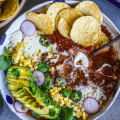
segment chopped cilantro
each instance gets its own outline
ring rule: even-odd
[[[12,71],[13,76],[17,78],[21,77],[20,76],[20,73],[18,69],[19,68],[14,68]]]
[[[38,66],[38,70],[39,70],[44,73],[48,71],[49,70],[49,66],[48,63],[40,63]]]

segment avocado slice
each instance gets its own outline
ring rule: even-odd
[[[47,97],[48,98],[50,97],[44,93],[36,84],[34,80],[32,72],[26,67],[13,66],[9,68],[8,71],[6,79],[8,84],[8,88],[12,96],[16,98],[16,100],[20,101],[25,106],[32,110],[32,111],[42,117],[44,117],[50,119],[54,119],[58,117],[60,113],[60,108],[59,104],[51,99],[50,98],[51,103],[50,105],[46,105],[44,101]],[[18,68],[19,72],[20,72],[20,76],[18,78],[14,77],[14,74],[13,76],[12,71],[14,68]],[[55,115],[53,116],[52,116],[49,114],[51,109],[55,111]]]

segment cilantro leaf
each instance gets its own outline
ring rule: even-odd
[[[8,56],[2,55],[0,57],[0,70],[6,70],[11,66],[11,62]]]
[[[38,66],[38,70],[39,70],[44,73],[48,71],[49,70],[49,66],[48,63],[40,63]]]
[[[49,112],[50,117],[52,117],[56,115],[56,111],[54,109],[50,109]]]
[[[50,98],[46,98],[45,100],[44,98],[44,102],[46,105],[47,106],[51,105],[51,101]]]
[[[5,47],[4,46],[4,51],[8,57],[9,56],[10,56],[8,49]]]
[[[20,73],[18,69],[19,68],[14,68],[12,71],[13,76],[17,78],[21,77],[20,76]]]
[[[48,90],[51,88],[52,82],[51,84],[51,79],[48,73],[45,73],[45,78],[46,78],[45,82],[41,87],[41,88],[45,93],[49,91]]]
[[[67,89],[63,89],[61,90],[62,94],[65,98],[70,96],[71,91]]]
[[[69,108],[65,106],[64,105],[61,109],[60,116],[60,120],[73,120],[73,108]]]
[[[5,55],[1,55],[0,58],[0,70],[7,70],[11,65],[11,60],[9,56],[10,56],[10,55],[6,47],[4,47]]]

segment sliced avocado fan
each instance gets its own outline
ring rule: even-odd
[[[7,77],[6,78],[8,86],[8,90],[9,90],[12,96],[16,98],[16,100],[20,101],[25,106],[30,109],[37,114],[42,117],[50,119],[54,119],[58,117],[60,113],[60,107],[58,103],[54,101],[47,95],[37,86],[34,80],[32,72],[26,67],[14,66],[13,66],[8,69]],[[20,74],[21,75],[17,78],[12,74],[12,70],[17,68]],[[47,100],[47,104],[46,102]]]

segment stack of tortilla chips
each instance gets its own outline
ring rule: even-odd
[[[1,21],[5,20],[14,15],[17,10],[19,6],[19,1],[17,0],[0,0],[0,21]]]

